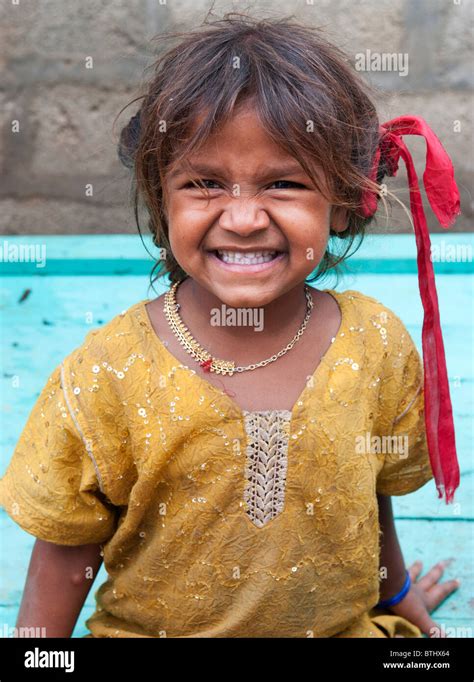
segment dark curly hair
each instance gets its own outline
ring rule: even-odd
[[[371,218],[365,218],[359,213],[361,193],[366,188],[375,189],[375,184],[368,178],[379,139],[379,120],[370,95],[371,89],[353,70],[343,52],[326,40],[319,29],[302,25],[290,18],[282,19],[254,19],[245,14],[233,12],[189,32],[160,35],[157,39],[179,38],[179,42],[160,56],[152,66],[154,72],[143,95],[127,105],[142,99],[141,108],[121,131],[118,152],[121,162],[133,171],[134,212],[138,229],[141,235],[138,213],[140,198],[145,202],[154,244],[164,250],[165,259],[156,262],[151,273],[151,282],[168,273],[171,283],[188,277],[173,256],[169,244],[164,181],[172,163],[185,161],[240,104],[250,101],[271,138],[297,160],[318,188],[318,168],[322,169],[328,184],[331,204],[347,209],[347,228],[342,232],[331,231],[326,251],[316,270],[307,281],[319,279],[344,261],[355,244],[354,252],[359,247]],[[376,179],[379,184],[385,175],[383,159]],[[237,56],[240,68],[233,68]]]

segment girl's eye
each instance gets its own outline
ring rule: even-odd
[[[194,183],[206,185],[206,183],[210,183],[215,185],[219,184],[215,181],[210,180],[206,179],[203,180],[195,179],[193,183],[193,181],[189,181],[185,186],[184,184],[184,188],[195,188],[196,190],[196,186]],[[210,189],[214,189],[213,187],[207,188]]]
[[[275,181],[272,186],[275,185],[283,183],[284,184],[294,186],[292,187],[305,188],[303,187],[305,186],[300,183],[298,183],[290,181]],[[283,187],[282,189],[288,189],[284,187]]]

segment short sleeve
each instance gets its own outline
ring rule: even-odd
[[[104,543],[115,533],[118,509],[109,502],[101,488],[100,473],[95,462],[89,455],[86,446],[76,426],[68,406],[62,383],[62,364],[51,373],[32,410],[19,439],[5,474],[0,480],[0,504],[20,527],[37,538],[57,544],[74,545]]]
[[[405,351],[395,356],[394,365],[402,365],[396,375],[398,381],[391,386],[393,395],[397,396],[395,416],[393,417],[391,431],[385,451],[382,467],[377,477],[376,492],[382,495],[404,495],[415,491],[433,478],[426,435],[424,407],[424,386],[422,358],[406,329],[403,333]]]

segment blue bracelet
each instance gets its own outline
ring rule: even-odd
[[[391,598],[379,602],[376,606],[376,608],[386,608],[397,604],[405,597],[409,590],[411,585],[411,580],[408,571],[406,571],[406,577],[405,582],[400,592]]]

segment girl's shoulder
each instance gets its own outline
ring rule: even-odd
[[[75,405],[76,410],[84,412],[92,414],[103,409],[118,410],[121,403],[132,395],[141,381],[145,381],[149,362],[147,350],[148,346],[145,303],[145,299],[118,313],[102,326],[91,329],[86,335],[82,343],[71,351],[62,361],[56,370],[61,378],[61,384],[70,405]]]
[[[345,338],[345,349],[360,358],[363,365],[381,376],[390,376],[402,384],[409,373],[417,377],[422,373],[422,359],[416,343],[400,316],[390,307],[376,298],[356,290],[347,290],[343,292],[333,292],[342,310],[342,320],[340,332]]]
[[[117,314],[102,326],[91,329],[84,338],[83,342],[69,353],[63,362],[74,362],[80,366],[89,362],[102,363],[105,368],[110,364],[119,364],[133,356],[134,357],[140,354],[144,334],[143,329],[145,325],[143,318],[146,299],[144,299]],[[113,369],[111,371],[116,374]]]
[[[356,310],[361,312],[364,311],[377,310],[382,308],[386,308],[388,309],[386,305],[378,299],[355,289],[349,289],[339,292],[337,290],[327,289],[326,291],[337,294],[336,296],[344,300]]]
[[[423,359],[414,340],[400,316],[391,308],[376,298],[355,290],[348,290],[340,293],[338,298],[346,315],[345,329],[341,332],[345,335],[345,345],[341,346],[355,361],[358,367],[364,370],[369,378],[368,386],[371,393],[378,389],[378,402],[380,409],[378,425],[384,432],[407,411],[407,406],[413,405],[416,400],[420,400],[419,409],[422,409],[424,373]]]
[[[325,290],[334,295],[342,310],[342,325],[346,324],[350,331],[358,330],[367,332],[369,337],[388,337],[390,332],[391,338],[400,338],[404,335],[411,338],[405,324],[397,313],[391,308],[378,299],[357,290],[350,289],[340,292],[333,290]]]

